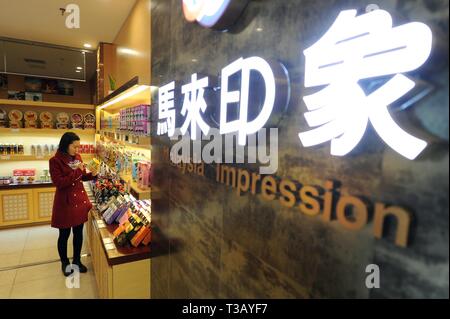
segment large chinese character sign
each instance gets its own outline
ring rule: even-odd
[[[377,10],[358,16],[355,9],[341,12],[334,23],[321,39],[303,52],[306,58],[305,73],[305,87],[327,86],[316,93],[303,98],[309,112],[305,113],[305,118],[309,126],[315,129],[298,134],[303,145],[307,147],[331,141],[331,155],[342,156],[349,153],[361,141],[369,120],[378,134],[392,149],[411,160],[417,157],[426,146],[426,142],[409,134],[396,124],[388,111],[388,106],[406,94],[414,87],[415,83],[403,74],[418,68],[427,60],[431,52],[432,40],[431,30],[423,23],[413,22],[393,27],[391,15],[383,10]],[[393,76],[383,85],[367,96],[357,81],[388,75]]]

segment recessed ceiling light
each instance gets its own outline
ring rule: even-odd
[[[91,44],[85,43],[84,46],[86,48],[90,48],[93,46]]]
[[[263,28],[259,27],[255,30],[258,32],[264,31],[263,30]]]
[[[76,70],[77,73],[81,73],[81,71],[80,70]]]
[[[198,62],[198,60],[194,58],[195,59],[190,60],[193,62]]]
[[[79,66],[78,65],[77,70],[82,70],[83,68]]]

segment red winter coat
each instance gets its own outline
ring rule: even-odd
[[[78,168],[74,170],[67,164],[74,160],[82,161],[81,157],[78,153],[73,159],[70,155],[57,151],[54,157],[49,160],[49,168],[52,181],[56,188],[53,207],[51,226],[55,228],[68,228],[76,226],[86,222],[88,214],[92,206],[84,189],[82,181],[86,181],[96,179],[91,173],[87,173]]]

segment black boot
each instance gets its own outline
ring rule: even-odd
[[[69,276],[73,273],[73,270],[71,266],[70,267],[70,263],[67,259],[67,261],[63,261],[61,262],[62,264],[62,271],[64,275],[64,276],[68,277]]]
[[[81,263],[81,261],[75,260],[72,263],[72,264],[77,266],[80,273],[86,273],[88,269],[87,268],[86,266]]]

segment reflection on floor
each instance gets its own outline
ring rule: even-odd
[[[46,225],[23,228],[0,230],[0,298],[28,298],[85,299],[98,298],[94,274],[89,256],[84,256],[81,261],[90,269],[86,274],[80,274],[79,288],[68,288],[66,283],[76,283],[75,278],[67,278],[62,275],[56,244],[58,235],[58,230]],[[88,253],[87,237],[85,233],[83,248],[83,255]],[[68,256],[72,257],[72,234],[69,240]]]

